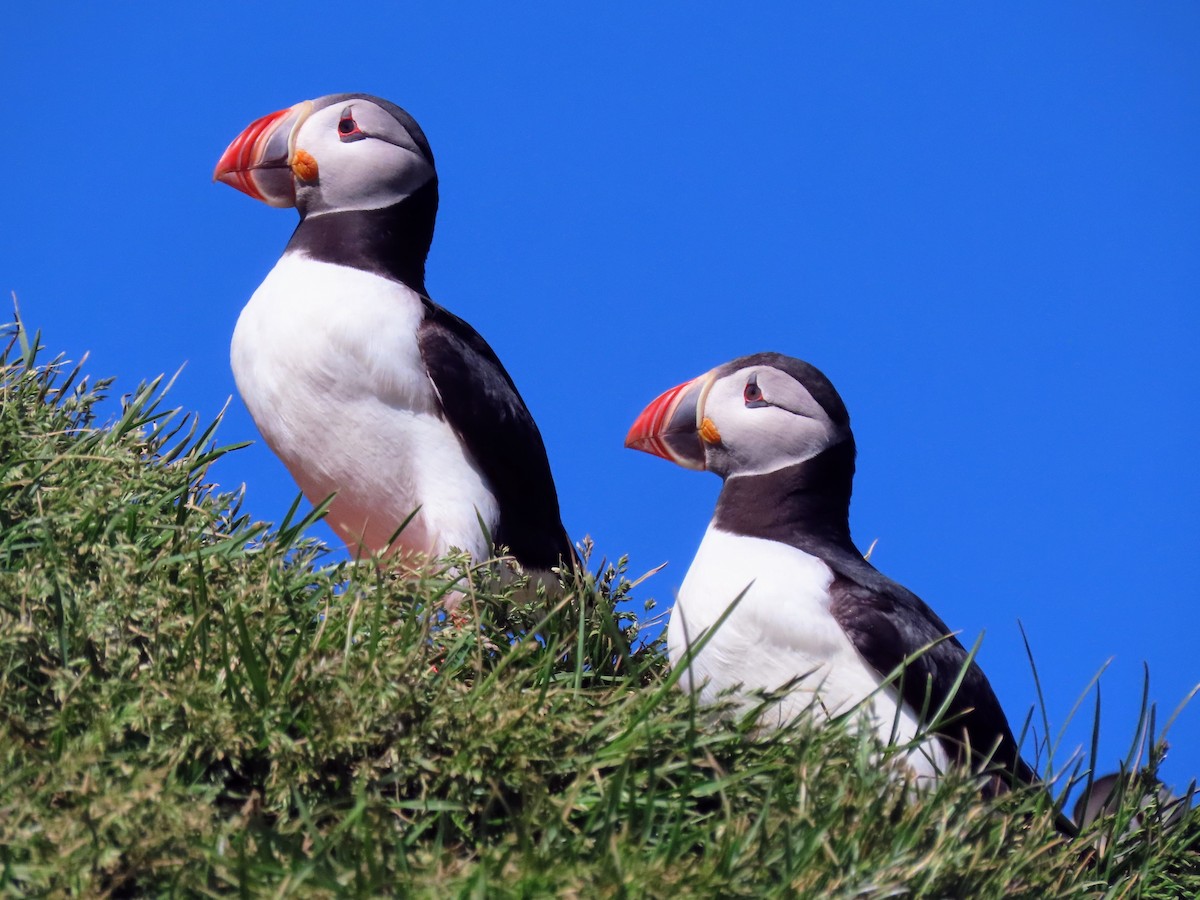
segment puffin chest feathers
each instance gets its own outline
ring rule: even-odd
[[[740,594],[742,600],[692,660],[683,686],[699,691],[703,702],[711,702],[734,687],[745,693],[777,690],[800,676],[800,680],[764,719],[767,724],[781,725],[811,707],[820,714],[837,715],[865,702],[863,709],[882,740],[910,741],[917,734],[918,722],[912,710],[899,703],[894,688],[879,689],[882,678],[860,655],[830,611],[833,571],[820,559],[784,543],[729,533],[711,524],[681,587],[669,625],[669,658],[679,660],[720,618]],[[944,766],[945,758],[936,747],[927,747],[908,763],[921,774]],[[932,767],[920,756],[936,754]]]
[[[475,513],[493,526],[498,515],[494,498],[474,462],[442,416],[439,400],[422,361],[416,334],[425,314],[420,296],[404,285],[355,268],[317,261],[295,252],[284,255],[254,294],[239,318],[231,346],[232,365],[239,391],[269,446],[283,461],[311,502],[318,503],[336,492],[329,514],[330,525],[349,543],[368,553],[385,548],[396,529],[419,506],[420,510],[399,541],[409,549],[439,556],[453,545],[484,559],[489,552]]]

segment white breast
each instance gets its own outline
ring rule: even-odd
[[[440,412],[435,393],[421,360],[415,332],[424,317],[420,297],[404,285],[355,269],[288,254],[277,263],[241,313],[231,346],[232,365],[240,394],[268,444],[283,461],[309,500],[315,504],[336,492],[327,520],[354,553],[382,550],[397,527],[420,505],[420,511],[399,540],[404,548],[439,556],[453,545],[483,559],[489,553],[475,511],[494,529],[498,512],[490,489]]]
[[[838,715],[866,701],[862,709],[884,742],[909,742],[919,730],[915,713],[897,701],[895,689],[878,690],[882,678],[861,657],[830,612],[828,590],[834,575],[824,562],[800,550],[777,542],[731,534],[710,525],[681,587],[668,625],[668,651],[674,664],[713,627],[736,597],[746,592],[740,603],[692,660],[682,680],[685,688],[698,692],[702,702],[711,703],[727,690],[742,694],[777,690],[797,678],[802,678],[776,706],[767,725],[780,725],[811,707],[820,715]],[[919,775],[932,776],[945,768],[947,758],[935,740],[908,756],[908,763]]]

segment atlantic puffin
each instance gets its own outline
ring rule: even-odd
[[[681,683],[707,704],[728,693],[744,698],[785,689],[766,725],[780,725],[809,708],[828,717],[848,712],[867,716],[883,742],[910,746],[904,760],[919,779],[937,779],[951,763],[989,764],[982,790],[991,795],[1015,783],[1036,783],[1036,773],[1023,759],[1007,718],[984,673],[941,618],[916,595],[874,569],[851,539],[848,516],[857,451],[846,406],[830,381],[813,365],[781,354],[765,352],[738,358],[660,395],[635,420],[624,443],[687,468],[714,472],[724,480],[715,512],[682,584],[668,624],[668,653],[673,665],[687,664]]]
[[[232,340],[231,359],[238,390],[263,437],[314,505],[334,496],[326,519],[355,557],[386,553],[399,564],[415,567],[456,547],[483,561],[502,547],[525,569],[541,572],[576,565],[573,548],[561,520],[558,499],[541,434],[511,378],[487,342],[466,322],[433,301],[426,290],[425,268],[438,206],[438,179],[430,146],[418,123],[398,105],[368,94],[343,93],[301,102],[254,121],[234,139],[217,162],[214,178],[272,206],[297,208],[301,220],[280,258],[240,314]]]

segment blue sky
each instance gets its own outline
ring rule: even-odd
[[[1104,662],[1101,763],[1114,763],[1127,750],[1146,663],[1162,719],[1200,678],[1197,589],[1200,288],[1200,8],[1188,3],[804,5],[605,4],[586,13],[555,5],[297,3],[282,4],[25,4],[8,11],[0,42],[5,68],[4,202],[0,206],[0,288],[17,292],[25,319],[74,359],[89,350],[91,373],[117,376],[119,390],[186,363],[173,401],[210,419],[234,392],[227,347],[240,308],[277,258],[296,222],[293,210],[274,210],[209,180],[220,151],[251,119],[307,98],[340,91],[369,91],[404,105],[425,128],[438,162],[442,201],[427,282],[433,297],[477,326],[506,363],[544,432],[571,536],[592,535],[601,556],[629,555],[634,574],[671,562],[641,589],[667,607],[710,517],[719,481],[621,448],[630,421],[658,392],[736,356],[769,348],[810,360],[828,373],[850,407],[860,452],[851,524],[862,547],[878,539],[872,562],[926,599],[969,642],[986,629],[981,662],[1015,723],[1037,698],[1017,623],[1029,634],[1055,726]],[[296,495],[288,474],[260,443],[221,462],[213,476],[228,489],[245,483],[249,511],[277,521]],[[1164,774],[1177,786],[1200,774],[1200,702],[1178,720]],[[236,397],[219,434],[228,443],[257,436]],[[1067,732],[1068,747],[1087,741],[1090,709]]]

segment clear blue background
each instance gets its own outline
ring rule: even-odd
[[[279,255],[296,219],[209,181],[218,154],[251,119],[301,100],[339,91],[371,91],[404,105],[426,129],[438,161],[443,204],[428,273],[432,296],[476,325],[504,359],[544,431],[571,536],[591,535],[609,559],[628,553],[634,574],[671,562],[639,592],[668,606],[710,516],[718,481],[621,448],[629,422],[658,392],[740,354],[771,348],[810,360],[831,376],[851,409],[861,454],[852,526],[881,569],[919,593],[969,642],[986,628],[982,663],[1015,722],[1036,700],[1017,622],[1028,630],[1055,725],[1105,661],[1101,764],[1114,764],[1130,741],[1146,662],[1162,720],[1200,678],[1196,508],[1200,313],[1200,8],[1191,3],[605,5],[585,12],[546,5],[295,3],[267,4],[20,4],[6,12],[0,42],[4,69],[0,281],[53,350],[91,354],[89,369],[126,389],[187,362],[173,401],[210,419],[235,392],[226,350],[240,308]],[[222,462],[213,474],[227,489],[245,483],[250,512],[278,521],[296,494],[288,474],[261,443]],[[1200,703],[1175,725],[1166,777],[1177,786],[1200,774]],[[220,433],[227,443],[257,436],[236,397]],[[1068,730],[1067,749],[1087,741],[1090,710]]]

